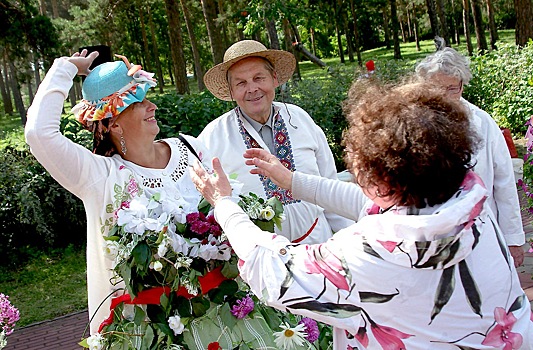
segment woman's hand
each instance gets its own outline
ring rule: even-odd
[[[97,51],[91,52],[88,56],[87,53],[88,51],[84,48],[81,53],[77,52],[67,59],[67,60],[75,65],[78,69],[78,75],[88,75],[90,72],[89,68],[95,59],[99,54]]]
[[[246,150],[243,156],[248,159],[244,162],[248,165],[256,166],[252,170],[251,168],[250,173],[255,174],[260,174],[269,177],[274,183],[282,188],[291,190],[292,184],[292,172],[283,166],[279,160],[273,155],[263,149],[255,148]]]
[[[214,175],[209,175],[197,160],[190,171],[190,173],[192,180],[198,190],[207,201],[213,206],[215,206],[218,200],[224,197],[231,196],[232,192],[231,186],[227,177],[222,167],[219,159],[215,157],[212,161],[214,171]]]

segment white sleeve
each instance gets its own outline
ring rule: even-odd
[[[359,220],[361,212],[365,205],[369,200],[364,194],[360,187],[354,184],[307,174],[306,174],[297,171],[293,173],[292,186],[292,192],[295,197],[302,200],[319,205],[326,210],[332,212],[355,221]],[[346,198],[350,199],[347,202]]]
[[[333,155],[330,148],[323,130],[315,124],[317,139],[319,146],[315,152],[315,156],[317,160],[318,169],[321,176],[332,180],[340,182],[337,177],[337,171]],[[352,225],[354,221],[353,213],[347,216],[343,215],[342,210],[338,211],[335,207],[328,206],[324,206],[320,203],[317,203],[310,201],[324,208],[324,214],[331,228],[335,232]],[[306,201],[309,200],[301,198]]]
[[[515,180],[513,167],[508,148],[502,133],[494,120],[489,115],[487,120],[483,121],[489,123],[490,134],[487,147],[491,148],[490,152],[493,156],[494,174],[493,193],[497,208],[497,216],[498,222],[506,241],[509,246],[519,246],[525,244],[525,236],[522,223],[519,200]]]
[[[65,99],[72,84],[72,79],[76,76],[77,68],[64,57],[56,59],[39,87],[32,104],[28,110],[28,117],[25,132],[26,141],[29,145],[34,156],[61,185],[78,197],[83,198],[84,194],[91,192],[90,187],[98,181],[105,180],[108,164],[104,157],[97,156],[87,149],[73,142],[60,133],[60,120]]]
[[[220,200],[215,207],[215,218],[221,225],[237,255],[241,260],[239,264],[240,275],[250,286],[253,292],[269,305],[284,311],[288,309],[293,313],[303,315],[355,333],[360,323],[356,317],[339,317],[339,312],[349,314],[358,314],[360,308],[356,305],[360,303],[355,283],[343,305],[338,305],[338,288],[325,288],[325,276],[320,273],[309,273],[308,263],[309,249],[320,249],[320,253],[327,253],[338,250],[335,243],[331,240],[319,245],[301,245],[293,246],[288,239],[282,236],[263,231],[253,224],[239,206],[229,198]],[[311,295],[322,295],[320,302],[314,300]],[[334,309],[329,312],[323,310],[329,306]]]

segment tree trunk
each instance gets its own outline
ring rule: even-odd
[[[147,72],[148,71],[152,71],[151,63],[152,61],[150,53],[149,46],[147,38],[146,25],[145,27],[144,12],[143,7],[140,1],[141,0],[136,0],[137,6],[136,4],[138,15],[139,13],[139,18],[141,30],[141,34],[143,43],[143,50],[144,62],[143,66],[146,67]]]
[[[3,74],[0,70],[0,90],[4,107],[4,111],[6,114],[10,114],[13,112],[12,108],[11,99],[6,89],[6,85],[4,81]]]
[[[443,0],[436,0],[436,9],[439,20],[441,37],[442,37],[446,40],[447,46],[449,46],[451,35],[450,35],[448,26],[446,18],[446,12]]]
[[[157,39],[154,26],[152,14],[148,5],[147,10],[149,22],[150,33],[152,41],[152,48],[155,59],[156,69],[156,74],[158,81],[158,86],[160,93],[164,93],[164,80],[162,68],[158,50]]]
[[[222,45],[223,49],[230,46],[228,34],[228,29],[226,23],[229,22],[225,20],[218,23],[220,27],[219,30],[221,32],[223,40]],[[215,0],[215,1],[217,5],[218,13],[223,18],[225,17],[223,0]]]
[[[58,18],[59,16],[59,14],[57,0],[51,0],[52,8],[52,13],[53,17],[51,18]]]
[[[265,24],[270,44],[270,48],[273,49],[280,50],[280,46],[279,39],[277,33],[275,22],[273,19],[265,19]]]
[[[533,4],[532,0],[514,0],[514,5],[517,18],[516,23],[515,37],[516,41],[516,45],[522,46],[526,45],[529,39],[533,39]]]
[[[390,35],[389,20],[389,16],[388,12],[389,10],[388,6],[383,6],[383,12],[382,10],[383,16],[384,40],[386,45],[386,49],[390,49],[391,48],[390,41]]]
[[[399,20],[400,31],[402,38],[402,42],[405,43],[407,42],[407,38],[406,29],[402,20]]]
[[[179,5],[176,0],[165,0],[168,23],[170,46],[172,57],[176,91],[179,94],[185,94],[189,93],[189,90],[187,77],[186,66],[183,49],[183,41],[181,31],[181,26],[178,9]]]
[[[193,25],[188,7],[187,0],[180,0],[183,12],[190,41],[192,53],[193,55],[195,74],[197,80],[197,84],[199,91],[203,91],[205,89],[205,85],[203,79],[204,73],[202,68],[200,55],[197,42],[196,36],[194,32],[194,25]]]
[[[40,71],[40,66],[39,61],[35,53],[33,55],[33,60],[34,68],[33,72],[34,74],[35,84],[36,88],[38,88],[41,82]]]
[[[359,66],[362,66],[363,62],[362,63],[361,51],[361,47],[359,33],[358,28],[356,11],[354,3],[354,0],[350,0],[350,6],[352,17],[354,27],[353,28],[355,40],[355,48],[357,56]]]
[[[471,4],[472,14],[474,21],[477,43],[477,48],[479,53],[482,54],[488,49],[485,35],[484,31],[484,27],[482,19],[482,15],[479,0],[471,0]]]
[[[340,15],[339,0],[335,0],[334,3],[334,17],[335,31],[337,40],[338,48],[338,52],[340,59],[341,63],[345,63],[344,52],[342,42],[341,27],[339,23],[340,17]]]
[[[414,31],[416,47],[417,51],[421,51],[420,44],[419,31],[419,27],[418,20],[415,15],[413,19]]]
[[[29,66],[27,70],[26,69],[26,74],[25,76],[27,80],[26,83],[28,91],[29,104],[31,105],[32,101],[33,103],[34,96],[32,84],[32,75],[30,71]]]
[[[457,45],[460,45],[461,41],[460,37],[461,29],[461,15],[457,10],[457,8],[455,4],[455,0],[452,0],[452,10],[454,26],[455,36],[455,40]]]
[[[470,14],[469,12],[470,10],[469,0],[464,0],[462,1],[463,7],[463,23],[465,39],[467,47],[468,55],[471,56],[473,55],[473,47],[470,34],[469,20]]]
[[[300,57],[299,52],[295,50],[294,45],[297,45],[299,42],[299,33],[295,32],[291,27],[291,25],[288,19],[284,18],[282,21],[283,30],[284,34],[284,39],[286,50],[290,52],[295,56],[296,62],[296,66],[295,71],[292,78],[297,81],[301,80],[301,76],[299,66]]]
[[[4,89],[2,91],[2,96],[4,105],[4,109],[7,114],[12,114],[13,112],[13,105],[11,95],[10,80],[9,75],[9,71],[5,52],[3,52],[2,55],[2,69],[3,75],[2,79],[4,83]],[[5,99],[4,96],[4,90],[5,88]]]
[[[46,16],[46,1],[44,0],[39,0],[39,14],[45,16]]]
[[[391,11],[391,21],[393,34],[394,50],[394,58],[397,59],[402,59],[401,55],[399,37],[398,39],[399,33],[399,26],[397,12],[397,7],[396,0],[389,0]]]
[[[317,65],[321,68],[323,68],[327,67],[327,65],[317,57],[310,52],[300,43],[297,44],[293,47],[300,52],[305,56],[313,63]]]
[[[20,89],[18,83],[16,73],[16,69],[14,64],[10,59],[8,63],[10,70],[10,83],[13,94],[16,109],[20,116],[22,125],[26,125],[26,112],[23,101]]]
[[[315,35],[315,31],[313,27],[309,28],[310,37],[311,41],[312,51],[313,55],[317,56],[316,55],[316,50]]]
[[[221,30],[216,25],[216,19],[217,17],[215,0],[201,0],[203,12],[206,24],[209,40],[211,46],[211,50],[213,61],[215,65],[223,62],[224,51],[224,47],[223,38],[221,34]]]
[[[486,0],[488,19],[489,17],[490,42],[491,40],[491,49],[495,50],[497,49],[496,44],[497,40],[499,39],[496,25],[494,17],[494,9],[492,5],[492,0]],[[529,19],[533,21],[533,17]]]
[[[441,33],[439,21],[438,19],[436,7],[435,0],[426,0],[426,4],[429,17],[430,21],[430,24],[433,35],[433,37],[438,36],[442,36]]]
[[[348,27],[346,12],[342,10],[341,11],[341,19],[343,23],[344,31],[346,36],[348,51],[349,60],[350,62],[354,62],[353,48],[354,46],[352,41],[352,37],[350,34]]]

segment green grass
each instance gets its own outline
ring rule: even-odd
[[[0,291],[9,296],[13,305],[19,309],[21,317],[16,327],[28,325],[36,322],[50,319],[87,308],[86,269],[85,249],[78,249],[68,248],[64,250],[51,253],[39,253],[28,263],[16,270],[0,270]]]

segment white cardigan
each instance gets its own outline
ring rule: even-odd
[[[282,137],[285,145],[285,160],[293,166],[295,170],[308,174],[317,175],[337,180],[337,174],[333,156],[323,132],[306,112],[296,105],[274,102],[274,116],[279,111],[283,121],[285,133]],[[269,150],[261,137],[248,121],[233,109],[208,124],[198,138],[212,153],[220,158],[224,169],[227,174],[238,174],[237,180],[244,184],[242,193],[252,192],[264,198],[268,197],[260,177],[249,173],[251,168],[245,164],[243,154],[247,148],[240,129],[241,124],[255,141],[264,149]],[[335,232],[352,224],[352,221],[328,211],[315,204],[303,201],[294,201],[283,205],[286,219],[283,223],[281,233],[276,228],[276,233],[283,235],[292,241],[299,239],[311,228],[317,218],[317,223],[311,234],[300,243],[315,243],[324,242]],[[275,142],[279,135],[274,135]]]
[[[111,284],[111,261],[104,256],[104,244],[103,235],[107,233],[112,214],[105,207],[111,205],[116,208],[116,185],[124,189],[132,178],[142,184],[142,189],[148,193],[165,191],[168,195],[183,199],[193,205],[199,201],[200,196],[191,181],[188,166],[196,159],[178,139],[163,140],[171,147],[171,158],[165,169],[150,169],[141,167],[124,160],[118,155],[107,157],[96,155],[87,149],[71,141],[60,133],[60,118],[64,102],[77,71],[76,66],[63,58],[58,58],[53,64],[39,88],[32,105],[28,111],[28,118],[25,131],[26,140],[36,158],[62,186],[82,200],[86,211],[87,225],[87,274],[89,315],[94,317],[91,327],[91,333],[96,332],[101,322],[109,316],[110,297],[97,309],[101,302],[118,287]],[[205,150],[194,138],[186,136],[187,139],[195,149],[201,158],[205,155]]]

